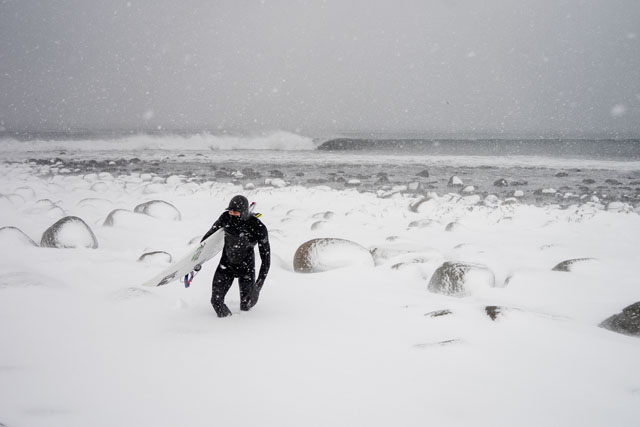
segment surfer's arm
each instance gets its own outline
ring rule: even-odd
[[[267,229],[263,225],[262,230],[262,235],[260,240],[258,240],[258,247],[261,260],[261,267],[256,281],[256,285],[261,288],[265,280],[270,267],[270,246]]]
[[[201,242],[205,240],[213,234],[220,229],[224,227],[225,223],[225,219],[224,216],[226,212],[225,212],[216,220],[212,226],[201,239]]]

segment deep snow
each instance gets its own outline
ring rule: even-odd
[[[87,222],[98,238],[99,249],[52,249],[0,243],[0,423],[9,426],[61,426],[188,425],[261,426],[448,425],[506,426],[573,425],[588,426],[635,425],[640,415],[640,340],[596,327],[602,320],[640,299],[638,242],[640,218],[636,213],[612,213],[589,204],[572,210],[522,205],[470,206],[459,198],[441,195],[412,212],[409,195],[380,199],[375,194],[315,187],[259,188],[248,192],[233,184],[186,182],[186,178],[131,175],[115,176],[38,176],[33,165],[0,164],[0,226],[16,226],[38,243],[44,230],[64,215],[75,215]],[[236,283],[226,298],[234,316],[218,320],[210,305],[210,281],[218,259],[208,262],[188,290],[178,282],[156,289],[139,286],[167,264],[136,262],[141,254],[155,250],[168,251],[176,259],[188,249],[190,240],[204,234],[232,197],[240,192],[256,203],[272,239],[272,267],[257,307],[241,313]],[[352,266],[311,275],[293,272],[292,256],[300,244],[315,237],[337,237],[400,254],[379,259],[376,266]],[[494,271],[497,287],[473,286],[470,297],[456,298],[427,292],[430,277],[444,259],[482,263]],[[102,224],[112,209],[130,210],[148,200],[166,200],[180,210],[182,221],[165,220],[131,212],[110,228]],[[585,257],[597,259],[567,273],[550,270],[560,261]],[[413,254],[427,254],[428,261],[390,268]],[[505,307],[494,322],[485,313],[488,304]],[[327,211],[335,212],[321,227],[310,228]],[[432,220],[423,227],[409,227],[411,221]],[[450,309],[450,315],[432,317],[429,312]],[[444,229],[452,221],[460,223],[449,232]]]

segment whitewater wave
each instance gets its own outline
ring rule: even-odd
[[[57,139],[53,140],[41,139],[22,141],[11,138],[0,139],[0,152],[63,151],[83,152],[90,151],[126,151],[149,150],[195,151],[218,150],[260,150],[297,151],[316,150],[316,145],[311,138],[284,131],[279,131],[268,134],[257,136],[240,136],[216,135],[205,133],[182,135],[169,134],[165,135],[151,135],[141,134],[111,138]]]

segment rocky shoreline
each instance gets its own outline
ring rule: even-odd
[[[113,175],[148,174],[162,178],[179,175],[193,182],[225,182],[235,183],[249,189],[266,186],[278,187],[296,185],[308,187],[321,185],[336,189],[354,189],[361,192],[373,192],[382,197],[390,197],[396,193],[407,193],[422,196],[431,193],[443,194],[454,193],[464,196],[479,196],[482,200],[492,195],[501,200],[511,199],[524,203],[539,206],[556,205],[563,207],[596,202],[622,211],[640,208],[640,171],[622,171],[572,168],[564,169],[541,167],[456,166],[409,164],[396,164],[384,161],[379,164],[320,162],[316,164],[289,162],[260,162],[259,158],[241,157],[237,160],[221,162],[203,155],[187,156],[179,154],[158,160],[134,157],[115,157],[98,160],[78,158],[61,153],[59,157],[35,157],[6,163],[26,163],[36,169],[39,175],[79,175],[108,172]]]

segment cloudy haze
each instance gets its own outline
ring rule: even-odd
[[[5,0],[0,3],[0,125],[7,130],[44,129],[171,129],[256,131],[280,129],[309,134],[353,131],[479,133],[640,135],[640,3],[636,0],[597,1],[559,0],[303,1],[179,1],[55,1]]]

